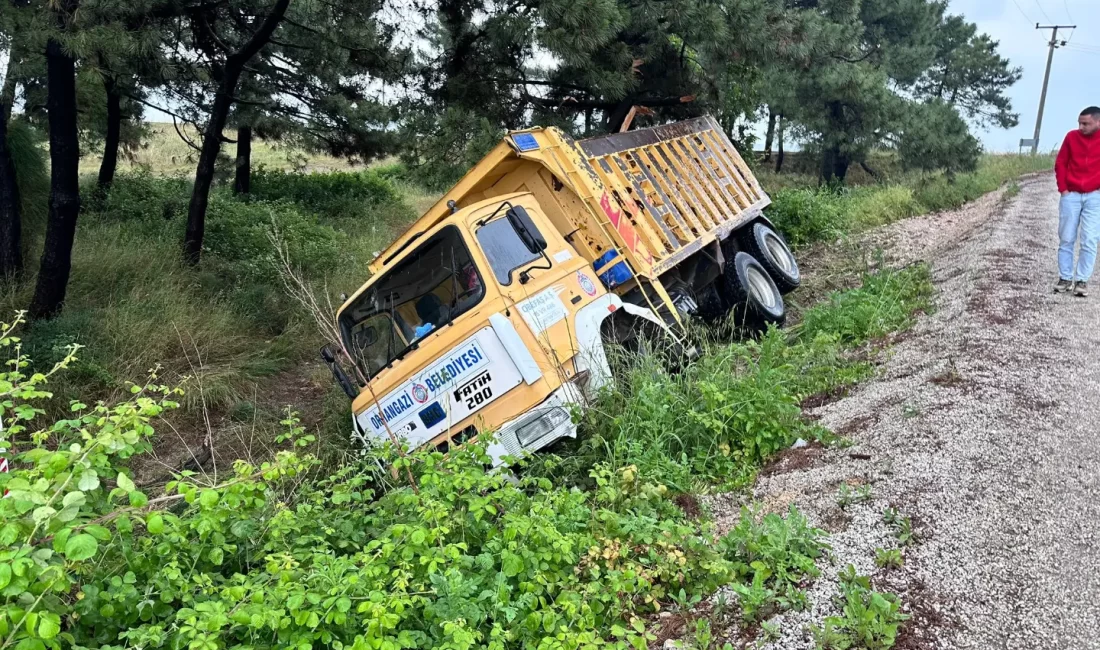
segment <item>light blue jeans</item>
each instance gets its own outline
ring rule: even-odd
[[[1100,238],[1100,190],[1087,194],[1070,192],[1061,198],[1060,209],[1060,243],[1058,259],[1061,279],[1087,282],[1093,274],[1097,252],[1097,245]],[[1079,240],[1080,248],[1077,258],[1077,269],[1074,275],[1074,254]]]

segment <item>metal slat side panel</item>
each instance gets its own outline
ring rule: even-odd
[[[728,178],[738,189],[741,195],[750,205],[756,201],[755,193],[739,168],[734,160],[729,157],[728,153],[715,137],[713,133],[701,133],[699,137],[706,146],[708,151],[723,168]]]
[[[711,124],[711,128],[722,149],[724,149],[729,157],[733,159],[741,173],[742,178],[753,188],[757,200],[763,199],[767,196],[758,180],[748,167],[740,153],[720,128],[716,121],[713,117],[707,117],[708,122]]]
[[[640,155],[648,149],[647,146],[622,154],[652,185],[655,191],[668,208],[668,214],[672,216],[675,221],[675,227],[679,229],[681,234],[679,242],[681,246],[698,236],[698,232],[693,230],[687,222],[688,217],[679,193],[668,191],[664,176],[659,169],[655,173]]]
[[[614,170],[618,170],[618,176],[622,182],[633,189],[635,193],[634,199],[642,208],[645,218],[640,220],[652,228],[651,224],[656,223],[664,237],[664,241],[667,249],[673,251],[681,247],[680,241],[669,229],[662,215],[662,210],[668,210],[663,206],[655,206],[650,202],[646,192],[630,172],[625,162],[618,155],[611,155],[602,160],[600,164],[607,164]]]
[[[645,244],[654,257],[664,257],[668,252],[669,248],[659,234],[653,230],[649,218],[639,218],[634,222],[635,228],[643,236]],[[631,185],[615,171],[612,165],[605,160],[596,160],[591,166],[600,179],[602,184],[614,194],[616,192],[615,188],[627,188]],[[641,212],[645,210],[644,204],[636,202]],[[611,200],[621,203],[617,196],[610,196]],[[644,197],[640,199],[644,201]]]
[[[699,250],[706,242],[726,237],[733,230],[758,217],[770,201],[736,149],[713,118],[703,117],[677,123],[576,142],[576,149],[587,158],[611,191],[625,189],[641,210],[635,215],[638,231],[651,239],[650,249],[654,252],[653,271],[658,275]]]
[[[697,204],[693,197],[682,185],[674,174],[675,170],[662,165],[660,160],[654,155],[657,145],[634,151],[634,156],[649,169],[652,176],[659,181],[666,194],[679,206],[681,214],[692,235],[696,237],[705,233],[708,229],[700,219],[701,206]]]
[[[686,139],[679,139],[674,142],[684,158],[693,162],[695,167],[702,177],[710,180],[708,187],[712,192],[718,193],[722,201],[728,208],[722,212],[739,212],[745,208],[720,180],[715,171],[697,149]]]
[[[733,197],[736,205],[742,210],[751,205],[751,201],[745,196],[716,156],[711,151],[707,150],[702,140],[694,137],[688,139],[687,144],[696,154],[705,168],[713,174],[717,183]]]
[[[645,205],[652,208],[651,214],[657,215],[659,224],[662,229],[671,239],[672,248],[676,249],[682,245],[683,239],[674,232],[675,225],[670,221],[669,216],[675,212],[675,207],[671,205],[667,198],[637,164],[628,151],[608,156],[632,183],[635,189],[645,197]],[[647,190],[647,183],[652,187],[652,191]]]
[[[708,182],[706,173],[695,159],[685,153],[680,142],[670,141],[662,144],[666,155],[677,165],[683,169],[685,177],[697,185],[699,192],[705,199],[712,210],[711,220],[714,226],[720,225],[727,217],[731,203],[728,197],[723,194],[714,183]]]
[[[683,173],[678,164],[674,163],[665,149],[666,144],[662,143],[652,147],[647,153],[654,160],[654,164],[663,163],[668,175],[675,180],[675,186],[680,188],[682,194],[686,196],[692,208],[695,220],[695,227],[701,232],[706,232],[719,223],[719,213],[708,203],[709,199],[703,196],[691,179],[689,175]]]

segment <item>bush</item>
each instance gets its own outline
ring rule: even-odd
[[[794,189],[779,191],[773,198],[773,202],[767,211],[768,216],[785,236],[792,246],[799,247],[812,242],[835,239],[845,233],[849,227],[849,219],[844,198],[833,191],[826,189]]]
[[[180,176],[157,176],[146,170],[117,174],[106,196],[99,196],[94,178],[86,179],[81,189],[83,196],[88,198],[86,209],[92,219],[104,222],[142,222],[162,231],[166,223],[185,216],[192,187],[191,180]]]
[[[18,356],[0,376],[6,426],[0,436],[2,446],[15,449],[11,474],[0,474],[0,489],[11,492],[0,504],[0,632],[9,644],[21,648],[113,647],[120,642],[133,647],[254,649],[296,647],[542,647],[550,640],[567,649],[613,641],[645,647],[643,618],[673,597],[697,599],[732,578],[732,569],[707,530],[686,519],[666,497],[667,488],[647,481],[634,469],[595,468],[593,492],[555,488],[545,479],[512,480],[488,470],[484,446],[473,445],[445,456],[435,451],[383,458],[416,484],[390,485],[373,460],[355,462],[325,476],[302,450],[312,443],[292,415],[285,420],[284,449],[260,467],[239,461],[220,483],[202,485],[185,476],[166,484],[163,494],[148,495],[133,482],[129,459],[148,451],[154,418],[175,406],[175,390],[154,383],[136,388],[122,404],[72,405],[71,415],[33,432],[28,427],[41,413],[34,406],[51,376],[23,376]],[[0,326],[0,348],[13,349],[12,327]],[[61,371],[73,360],[71,350],[53,372]]]
[[[274,202],[258,201],[244,204],[225,195],[215,195],[210,202],[206,226],[205,248],[219,259],[230,263],[234,272],[242,279],[255,280],[269,279],[272,275],[275,250],[270,236],[274,229],[285,242],[289,251],[291,261],[309,276],[318,276],[336,270],[348,256],[346,235],[329,226],[320,224],[316,218],[302,212],[294,205],[286,201]]]
[[[252,173],[251,197],[263,201],[293,201],[309,211],[336,218],[352,215],[359,216],[380,205],[401,202],[401,196],[389,178],[373,170],[353,172],[332,171],[321,173],[301,173],[258,166]]]

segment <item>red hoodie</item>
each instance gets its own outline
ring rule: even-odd
[[[1067,135],[1056,159],[1056,175],[1059,192],[1091,193],[1100,190],[1100,132],[1087,137],[1077,129]]]

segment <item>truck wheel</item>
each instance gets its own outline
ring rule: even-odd
[[[699,292],[699,316],[705,322],[712,325],[718,324],[725,318],[729,311],[729,306],[721,294],[719,288],[715,283],[706,287]]]
[[[740,234],[739,241],[742,250],[752,255],[766,270],[780,291],[784,295],[793,291],[800,285],[800,272],[795,257],[781,236],[763,222],[757,222]]]
[[[729,294],[735,311],[746,325],[763,326],[770,324],[781,325],[785,319],[785,308],[782,295],[775,283],[762,265],[751,254],[741,252],[728,262],[724,271],[724,284]]]

